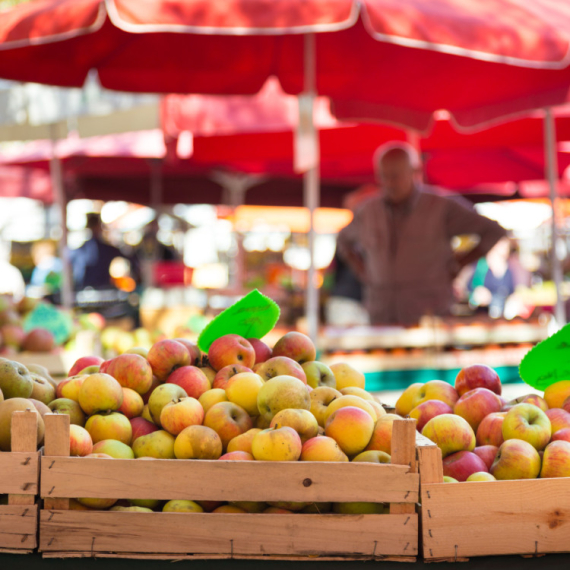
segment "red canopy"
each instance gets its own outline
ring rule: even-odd
[[[0,22],[0,77],[68,86],[82,85],[90,69],[97,69],[102,85],[112,89],[145,92],[249,94],[257,92],[271,74],[276,76],[287,93],[298,94],[303,90],[303,34],[316,33],[317,92],[333,98],[339,116],[378,117],[425,130],[435,109],[448,109],[460,125],[469,126],[523,110],[564,102],[570,83],[570,4],[553,0],[375,0],[196,0],[39,0],[3,13]]]

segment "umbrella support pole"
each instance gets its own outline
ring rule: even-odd
[[[59,240],[59,253],[62,264],[62,273],[61,298],[62,306],[66,309],[71,309],[74,303],[73,284],[68,244],[67,243],[67,203],[63,184],[62,165],[56,150],[57,140],[56,129],[56,125],[50,125],[50,131],[52,146],[52,155],[50,159],[50,176],[55,200],[59,214],[61,226],[61,234]]]
[[[316,280],[315,251],[315,213],[319,205],[320,181],[320,173],[319,169],[320,157],[318,133],[314,122],[313,109],[316,93],[316,43],[314,34],[306,34],[304,38],[304,90],[310,101],[309,120],[303,112],[302,105],[299,105],[299,124],[307,126],[308,134],[312,141],[311,146],[315,155],[312,163],[304,173],[304,206],[309,210],[309,223],[308,240],[309,258],[310,262],[307,274],[307,280],[305,302],[305,310],[308,336],[316,343],[319,329],[319,291]]]
[[[566,324],[566,317],[564,301],[562,294],[563,273],[562,268],[561,261],[559,256],[560,242],[557,219],[557,202],[558,168],[556,149],[556,127],[552,109],[549,107],[545,109],[544,124],[544,130],[546,161],[546,174],[549,185],[550,197],[552,212],[552,228],[551,243],[552,275],[556,290],[556,297],[555,316],[558,326],[561,327]]]

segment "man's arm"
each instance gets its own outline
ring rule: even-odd
[[[447,222],[447,231],[450,239],[454,236],[464,234],[474,234],[479,236],[479,243],[473,249],[457,258],[460,269],[476,261],[487,254],[487,253],[502,237],[506,236],[506,231],[497,222],[479,214],[473,209],[467,207],[455,200],[448,199]]]
[[[365,282],[366,278],[365,262],[361,253],[360,242],[359,229],[361,225],[358,220],[357,213],[349,225],[342,229],[338,236],[337,243],[337,251],[342,260],[346,263],[354,274],[361,282]]]

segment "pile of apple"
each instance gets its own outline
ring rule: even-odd
[[[5,356],[14,355],[21,351],[40,352],[49,352],[53,350],[56,345],[54,337],[50,331],[39,328],[34,329],[26,333],[23,327],[23,319],[25,315],[35,308],[37,301],[33,299],[25,297],[18,303],[14,303],[10,296],[0,296],[0,355]]]
[[[457,376],[454,387],[445,382],[436,380],[421,384],[413,384],[406,389],[395,406],[398,414],[416,419],[418,430],[435,443],[442,451],[444,480],[448,482],[505,480],[562,477],[570,477],[570,381],[561,381],[553,384],[546,389],[543,397],[531,393],[508,402],[501,397],[501,384],[498,374],[492,369],[483,365],[474,365],[462,369]]]
[[[315,346],[307,336],[292,331],[281,338],[272,349],[262,341],[229,334],[216,339],[204,355],[193,342],[183,339],[159,340],[148,350],[139,347],[106,361],[92,356],[80,358],[71,369],[68,378],[58,384],[54,399],[48,403],[49,410],[70,415],[70,455],[106,458],[137,459],[149,458],[166,459],[246,461],[317,461],[390,463],[392,423],[398,416],[388,413],[364,388],[365,376],[344,362],[328,366],[316,360]],[[216,502],[171,501],[109,500],[84,498],[72,502],[73,508],[157,509],[196,512],[305,512],[382,513],[386,506],[380,503],[305,504],[301,503],[243,503],[229,505]]]

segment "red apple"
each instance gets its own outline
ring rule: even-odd
[[[536,394],[529,394],[522,396],[518,397],[506,403],[503,408],[503,411],[509,411],[513,406],[521,403],[525,403],[534,405],[538,407],[543,411],[548,410],[549,406],[543,398]]]
[[[22,343],[22,348],[24,351],[37,352],[49,352],[53,350],[56,345],[54,336],[52,332],[45,329],[37,328],[29,331]]]
[[[481,458],[487,466],[489,470],[490,469],[496,457],[498,451],[498,447],[493,445],[483,445],[474,448],[473,452]]]
[[[453,412],[452,408],[446,403],[439,400],[430,400],[422,403],[417,406],[409,413],[409,417],[416,419],[416,429],[420,432],[428,421],[434,417],[443,414],[452,414]]]
[[[87,356],[77,359],[69,371],[68,377],[74,376],[84,369],[90,366],[100,366],[104,361],[104,359],[98,356]]]
[[[253,338],[248,338],[247,341],[251,344],[254,349],[255,353],[255,364],[258,364],[264,362],[272,357],[272,349],[265,343],[259,339]]]
[[[177,435],[187,427],[195,425],[201,425],[204,419],[204,411],[201,405],[197,399],[190,397],[182,397],[166,404],[162,409],[160,416],[160,423],[163,429],[173,435]]]
[[[187,348],[179,342],[172,340],[162,340],[155,343],[150,349],[148,355],[148,361],[151,365],[153,374],[161,381],[166,381],[169,375],[178,368],[189,365],[190,361],[190,356]]]
[[[458,374],[455,381],[455,387],[460,397],[467,392],[476,388],[486,388],[499,395],[501,395],[502,390],[499,376],[493,369],[485,365],[473,365],[463,368]]]
[[[551,442],[561,440],[570,442],[570,428],[564,428],[559,430],[551,436]]]
[[[560,440],[552,442],[545,448],[542,460],[542,466],[540,476],[542,478],[570,477],[570,443],[566,441]]]
[[[187,348],[189,355],[189,364],[192,366],[200,366],[202,359],[202,354],[200,350],[196,344],[187,339],[181,338],[175,338],[174,340],[182,344]]]
[[[551,408],[545,412],[551,423],[551,434],[554,435],[558,431],[565,428],[570,428],[570,413],[569,413],[561,408]]]
[[[211,345],[208,352],[208,358],[211,367],[218,371],[225,367],[225,366],[239,364],[251,369],[255,362],[255,352],[251,344],[244,338],[238,335],[232,334],[227,334],[215,340]]]
[[[139,355],[135,354],[123,354],[106,362],[106,364],[104,372],[114,377],[122,387],[131,389],[142,395],[148,391],[152,384],[152,380],[153,372],[151,366],[147,360]]]
[[[500,447],[504,440],[502,430],[502,425],[507,412],[495,412],[488,415],[482,420],[477,429],[476,436],[478,445],[483,446],[490,445]]]
[[[492,413],[500,412],[503,404],[497,394],[485,388],[476,388],[463,394],[456,403],[454,407],[454,413],[466,419],[475,432],[479,425],[485,417]]]
[[[254,460],[253,456],[250,453],[242,451],[232,451],[234,452],[229,452],[221,456],[218,460],[235,461],[249,461]]]
[[[273,357],[284,356],[290,358],[301,364],[316,360],[316,349],[311,339],[307,336],[301,333],[293,331],[286,334],[278,340],[273,349]]]
[[[17,324],[8,323],[0,327],[0,332],[4,342],[4,345],[11,348],[20,349],[25,338],[26,334],[21,326]]]
[[[93,442],[91,436],[87,430],[80,426],[74,424],[70,426],[70,456],[79,456],[83,457],[92,453],[93,449]]]
[[[132,429],[132,444],[139,437],[159,430],[160,428],[151,422],[141,417],[135,417],[130,420],[131,425]]]
[[[177,384],[183,388],[189,397],[197,399],[204,393],[210,389],[210,383],[207,377],[200,369],[195,366],[184,366],[174,371],[167,379],[167,383]]]
[[[229,365],[224,367],[217,372],[215,376],[212,384],[212,388],[218,388],[225,389],[230,378],[240,373],[250,373],[253,371],[251,369],[245,366],[237,364],[238,365]]]
[[[474,473],[483,472],[488,472],[489,470],[486,464],[479,456],[472,452],[468,451],[460,451],[443,458],[443,472],[444,476],[452,477],[458,481],[466,481],[468,477]]]
[[[123,395],[123,402],[118,410],[129,419],[141,416],[144,408],[144,403],[141,395],[137,392],[129,388],[122,387]]]
[[[294,360],[288,357],[282,356],[275,356],[258,366],[256,369],[256,373],[262,377],[265,382],[277,376],[288,375],[300,379],[304,384],[308,384],[306,374],[302,366]]]

